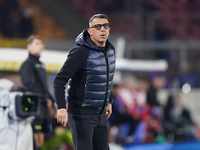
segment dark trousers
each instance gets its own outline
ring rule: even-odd
[[[109,150],[108,141],[108,129],[106,116],[105,114],[99,115],[77,115],[71,114],[69,113],[68,117],[68,121],[69,127],[71,131],[73,140],[74,150]]]

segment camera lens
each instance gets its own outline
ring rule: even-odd
[[[21,105],[22,111],[25,112],[33,112],[37,111],[37,104],[38,102],[36,96],[28,96],[24,95],[23,97],[22,95]]]

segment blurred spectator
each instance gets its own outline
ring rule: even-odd
[[[159,89],[163,86],[164,82],[164,78],[159,76],[155,76],[152,80],[152,84],[151,87],[147,81],[139,80],[135,78],[126,78],[122,80],[121,87],[115,86],[113,87],[114,101],[115,102],[113,106],[113,113],[111,117],[111,127],[114,124],[116,119],[119,119],[119,124],[120,120],[116,114],[117,114],[131,116],[136,121],[134,121],[137,126],[131,126],[132,123],[130,117],[126,117],[124,116],[121,122],[122,127],[123,135],[131,135],[132,133],[132,138],[134,138],[134,143],[153,142],[158,141],[158,139],[165,139],[162,135],[161,111],[160,111],[158,106],[160,105],[157,100],[157,98],[155,99],[158,88]],[[155,103],[159,105],[148,105],[147,102],[147,95],[146,91],[150,89],[152,89],[152,86],[154,90],[155,88],[155,93],[153,92],[154,97],[150,97],[157,102]],[[115,128],[111,128],[111,131],[115,132]],[[127,124],[131,127],[127,129],[126,123]],[[155,104],[154,100],[153,103],[151,104]],[[152,94],[150,91],[150,95]],[[116,93],[118,93],[117,95],[116,97]],[[124,126],[122,125],[125,124]],[[128,134],[123,134],[126,133]]]
[[[183,105],[181,97],[177,95],[173,96],[174,95],[170,95],[168,99],[167,103],[164,109],[164,120],[165,130],[165,134],[169,142],[170,141],[177,142],[196,139],[195,132],[196,128],[194,123],[193,122],[189,111]]]
[[[162,136],[163,132],[162,123],[162,114],[160,108],[160,104],[158,100],[157,95],[158,90],[162,88],[164,86],[165,80],[163,76],[155,76],[151,81],[150,86],[147,91],[147,103],[149,104],[150,108],[150,113],[147,124],[148,135],[147,136],[146,142],[153,142],[155,141],[157,137]]]
[[[198,88],[199,86],[199,82],[198,75],[196,73],[192,72],[191,67],[189,63],[184,63],[182,66],[182,72],[179,76],[178,80],[179,84],[179,87],[182,88],[184,84],[188,83],[189,84],[191,88]]]
[[[147,103],[151,106],[156,106],[156,107],[160,106],[160,104],[157,98],[157,94],[158,90],[162,88],[164,86],[165,82],[165,80],[163,76],[155,76],[151,79],[151,83],[150,86],[147,91]]]
[[[138,94],[137,87],[138,86],[137,79],[134,77],[127,77],[122,80],[122,81],[120,90],[118,95],[120,98],[124,106],[130,115],[134,116],[135,117],[139,117],[140,115],[136,108],[137,108],[138,103],[137,98]]]
[[[126,78],[122,80],[121,86],[118,91],[118,100],[120,100],[121,104],[120,106],[123,106],[124,109],[130,116],[139,121],[137,124],[137,128],[135,129],[134,130],[134,143],[143,143],[148,135],[149,133],[149,126],[151,111],[150,107],[147,105],[146,98],[146,91],[149,85],[146,81],[140,81],[137,79],[133,77],[126,77]],[[127,132],[126,125],[123,130]],[[122,109],[117,109],[120,110]]]
[[[166,70],[166,72],[155,71],[157,72],[153,72],[149,73],[149,80],[151,81],[157,76],[162,76],[165,80],[163,87],[163,88],[167,89],[171,89],[173,86],[173,79]]]
[[[112,89],[113,99],[114,101],[112,114],[110,118],[109,117],[110,126],[117,126],[122,125],[126,123],[129,124],[130,128],[130,129],[127,136],[125,137],[119,137],[121,138],[116,140],[119,140],[116,142],[131,143],[132,143],[134,139],[133,140],[133,135],[135,130],[137,126],[140,121],[140,118],[131,116],[124,107],[120,99],[119,94],[118,96],[120,86],[118,85],[113,85],[113,91]]]

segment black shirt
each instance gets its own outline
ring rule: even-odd
[[[46,98],[48,98],[52,99],[52,98],[48,90],[47,81],[47,76],[45,68],[43,63],[39,61],[39,56],[35,56],[31,54],[29,54],[29,56],[22,65],[20,71],[21,79],[23,84],[27,89],[30,92],[36,93],[41,95],[41,101],[42,103],[46,103]]]
[[[147,103],[152,106],[160,106],[160,103],[158,102],[157,95],[157,90],[152,84],[147,91]]]

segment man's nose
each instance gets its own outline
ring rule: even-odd
[[[105,30],[104,26],[101,26],[100,28],[101,32],[103,30]]]

